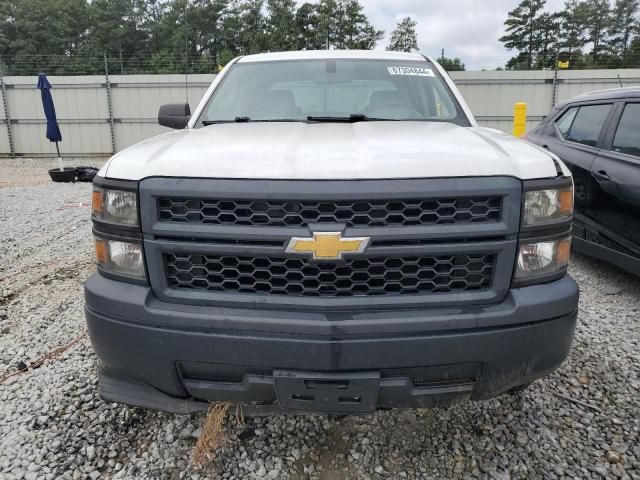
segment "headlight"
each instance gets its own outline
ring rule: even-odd
[[[563,274],[566,270],[569,260],[571,247],[571,237],[567,237],[555,240],[521,244],[519,248],[517,264],[515,276],[515,280],[522,280],[535,279],[541,277],[551,277],[555,274]]]
[[[113,273],[141,278],[145,278],[144,262],[141,244],[136,242],[131,242],[111,240],[95,237],[95,250],[97,263],[105,270]]]
[[[137,196],[135,192],[118,190],[106,189],[94,187],[92,198],[92,212],[94,219],[110,223],[124,225],[138,225],[137,200]]]
[[[524,215],[523,225],[530,226],[543,225],[549,223],[553,223],[571,219],[573,212],[573,187],[567,187],[558,189],[533,190],[525,192]]]

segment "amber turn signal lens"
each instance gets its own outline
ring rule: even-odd
[[[574,200],[573,189],[567,189],[559,191],[559,197],[558,199],[560,212],[565,213],[563,214],[571,215],[573,211],[574,205]]]
[[[556,264],[562,265],[562,264],[566,265],[569,262],[571,250],[571,239],[564,239],[559,241],[556,247]]]
[[[95,238],[95,251],[97,263],[103,266],[107,264],[108,258],[108,254],[106,241],[101,239]]]
[[[96,215],[103,211],[103,192],[100,190],[94,190],[92,194],[92,212],[95,216]]]

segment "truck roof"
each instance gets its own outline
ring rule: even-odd
[[[379,60],[402,61],[424,61],[425,57],[420,53],[393,52],[378,50],[308,50],[306,51],[299,51],[277,52],[256,54],[244,56],[239,59],[238,63],[260,62],[267,61],[290,60],[336,59],[366,59]]]

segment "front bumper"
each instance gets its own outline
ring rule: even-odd
[[[120,283],[95,274],[85,283],[86,315],[91,340],[102,363],[101,394],[108,400],[181,413],[206,408],[206,401],[245,402],[255,404],[275,404],[287,409],[335,413],[368,413],[376,408],[427,407],[441,405],[465,398],[487,399],[547,374],[559,366],[570,350],[577,316],[578,285],[568,276],[551,283],[510,290],[506,300],[494,305],[384,311],[313,312],[266,309],[241,309],[173,304],[158,301],[147,287]]]

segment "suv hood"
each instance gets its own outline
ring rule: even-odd
[[[117,179],[138,180],[152,176],[175,177],[266,179],[373,179],[483,176],[511,176],[521,179],[555,177],[557,172],[552,155],[532,145],[496,130],[476,127],[463,127],[448,123],[420,122],[300,123],[247,123],[217,124],[201,128],[171,132],[154,137],[132,146],[115,155],[100,172],[101,176]]]

